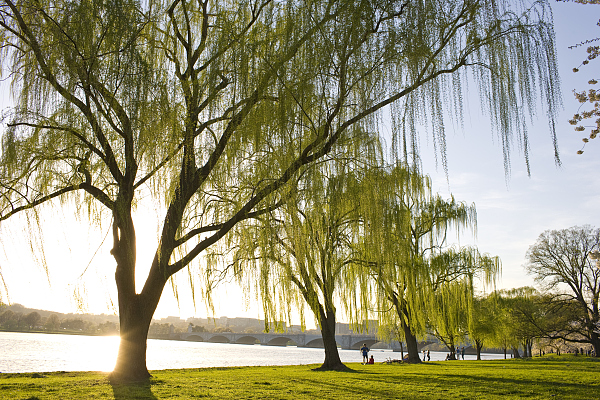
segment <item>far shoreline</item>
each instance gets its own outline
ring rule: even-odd
[[[80,336],[103,337],[119,337],[119,334],[109,334],[74,331],[57,331],[35,330],[26,331],[18,330],[11,330],[0,328],[0,332],[15,333],[32,333],[56,335],[69,335]],[[196,342],[198,341],[163,336],[149,335],[147,339],[187,342]],[[481,354],[504,354],[503,349],[494,349],[484,348],[486,349],[481,351]],[[401,353],[401,350],[388,348],[386,349],[374,348],[373,351],[387,351],[395,353]],[[429,351],[444,353],[450,351],[447,349],[432,349]],[[469,350],[464,353],[468,355],[476,355],[475,351],[471,351],[469,346]],[[238,344],[249,345],[243,343],[227,343],[230,344]],[[299,346],[281,346],[284,347],[297,347]],[[510,355],[507,359],[511,359]],[[338,348],[342,349],[339,345]],[[198,343],[204,343],[203,341]]]

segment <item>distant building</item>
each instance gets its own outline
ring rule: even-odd
[[[348,323],[341,323],[337,322],[336,324],[335,331],[336,334],[351,334],[352,332]]]
[[[167,323],[177,325],[186,324],[186,321],[176,316],[170,316],[161,319],[155,322],[162,323]]]
[[[336,323],[336,334],[354,334],[352,335],[361,334],[365,334],[376,335],[378,331],[378,321],[374,320],[367,320],[369,321],[364,321],[360,324]]]

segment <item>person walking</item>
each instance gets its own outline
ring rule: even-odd
[[[369,349],[366,344],[363,344],[363,348],[362,346],[360,350],[362,352],[363,360],[363,364],[366,364],[368,361],[368,355]]]

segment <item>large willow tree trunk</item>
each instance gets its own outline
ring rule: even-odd
[[[111,375],[111,381],[135,382],[147,380],[150,376],[146,364],[147,335],[150,323],[143,315],[144,314],[140,308],[139,297],[135,300],[128,303],[126,309],[119,309],[120,317],[120,342],[116,365]]]
[[[325,360],[321,366],[315,370],[331,370],[344,371],[349,369],[341,362],[335,338],[335,323],[336,325],[335,311],[329,309],[324,312],[322,306],[319,312],[320,318],[320,324],[321,332],[325,353]]]
[[[408,313],[405,307],[401,307],[399,302],[395,298],[394,303],[403,331],[406,343],[407,344],[408,360],[409,363],[420,363],[421,361],[418,350],[418,347],[416,335],[412,331],[409,322],[409,318]]]
[[[116,365],[110,377],[111,382],[138,382],[147,380],[150,376],[146,364],[147,337],[151,321],[161,296],[166,280],[154,272],[158,269],[154,265],[142,293],[134,295],[126,300],[119,292],[120,342]]]
[[[118,295],[119,318],[120,326],[120,344],[115,367],[110,376],[111,382],[137,382],[147,380],[150,376],[146,364],[147,335],[151,321],[161,296],[167,278],[159,272],[156,256],[145,285],[141,293],[136,295],[135,282],[136,246],[135,230],[127,202],[125,199],[125,206],[117,207],[114,213],[113,234],[114,246],[111,252],[117,263],[115,278]]]
[[[416,336],[412,332],[410,328],[406,323],[402,323],[402,327],[404,332],[405,340],[407,344],[408,360],[409,363],[420,363],[421,361],[418,350],[418,345]]]

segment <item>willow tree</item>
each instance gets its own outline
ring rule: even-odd
[[[484,346],[491,347],[497,340],[500,335],[500,330],[502,327],[502,322],[500,308],[496,301],[496,297],[493,293],[488,295],[476,296],[473,300],[473,306],[471,314],[471,319],[472,323],[468,333],[470,340],[475,346],[477,360],[481,360],[481,352]]]
[[[349,267],[352,256],[351,247],[358,241],[362,184],[360,174],[349,170],[348,162],[330,162],[326,165],[316,166],[304,175],[297,193],[289,198],[280,208],[245,225],[244,233],[240,233],[246,246],[241,246],[236,258],[245,264],[241,270],[248,279],[260,278],[255,281],[268,318],[272,320],[291,320],[292,312],[297,311],[303,317],[305,305],[310,309],[321,332],[326,357],[319,370],[343,370],[347,369],[340,359],[335,336],[337,306],[347,305],[346,299],[354,296],[360,285],[356,282],[361,278],[354,275]]]
[[[550,339],[556,327],[554,317],[547,307],[547,301],[538,291],[531,287],[522,287],[498,291],[496,299],[499,305],[504,311],[508,318],[505,319],[509,337],[507,342],[512,350],[515,358],[520,358],[519,347],[523,347],[523,357],[532,357],[532,348],[534,340],[545,337],[546,332],[550,332]]]
[[[367,268],[375,281],[377,289],[377,309],[383,311],[392,308],[394,313],[379,312],[382,325],[398,323],[407,347],[410,362],[420,362],[417,345],[417,337],[425,335],[427,326],[427,307],[443,279],[450,280],[461,277],[464,271],[457,263],[452,264],[454,269],[442,264],[449,258],[448,241],[448,231],[454,227],[458,232],[463,229],[474,228],[476,223],[476,213],[474,205],[469,206],[454,199],[444,200],[440,195],[433,193],[429,177],[423,175],[415,168],[398,165],[390,170],[377,173],[373,180],[373,201],[364,205],[365,234],[358,253],[359,265]],[[431,281],[433,275],[438,281]]]
[[[114,267],[122,338],[113,378],[132,380],[148,378],[145,358],[147,330],[168,278],[193,263],[204,265],[237,223],[272,210],[288,196],[289,182],[338,145],[339,140],[380,123],[379,111],[394,103],[408,125],[432,115],[436,141],[444,143],[443,116],[447,112],[460,115],[468,70],[473,73],[486,107],[508,150],[512,133],[527,144],[522,122],[527,114],[534,114],[536,92],[540,94],[553,125],[558,94],[552,25],[546,1],[529,4],[486,0],[438,1],[325,0],[305,2],[261,0],[242,0],[234,2],[175,0],[1,0],[0,5],[2,72],[8,72],[16,98],[9,129],[2,133],[0,222],[23,211],[34,212],[48,202],[70,198],[88,203],[78,209],[95,217],[108,213],[112,218]],[[136,236],[132,213],[135,205],[148,196],[166,205],[149,274],[141,290],[136,289]]]
[[[475,282],[485,285],[493,284],[500,271],[500,259],[486,254],[481,254],[476,248],[465,247],[457,250],[450,248],[444,250],[430,259],[427,285],[432,294],[427,301],[425,309],[428,327],[429,331],[449,349],[452,359],[456,354],[456,345],[465,341],[467,334],[473,331],[474,325],[473,317],[475,296]]]
[[[494,325],[494,331],[492,335],[488,337],[486,343],[490,346],[503,349],[504,355],[504,359],[507,359],[507,350],[518,348],[520,344],[518,339],[514,332],[515,319],[509,303],[506,299],[506,295],[505,291],[501,290],[492,292],[488,297],[494,305],[493,321]],[[478,335],[477,334],[471,339],[475,339]]]

